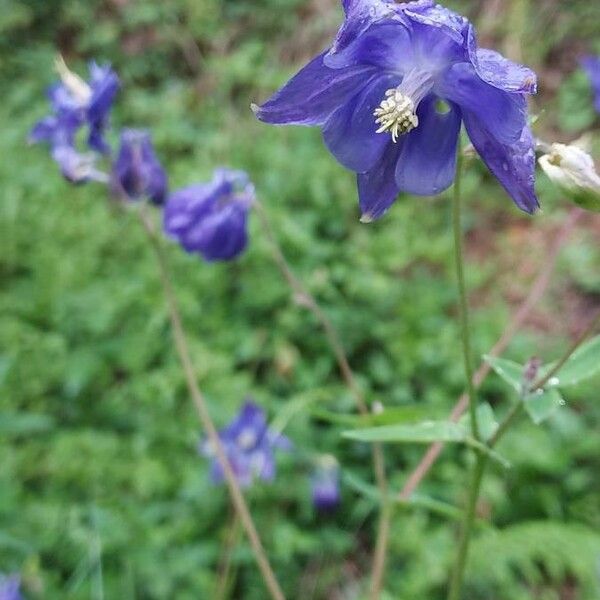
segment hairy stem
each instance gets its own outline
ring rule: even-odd
[[[275,262],[294,295],[296,302],[311,311],[323,329],[327,340],[337,361],[338,367],[346,384],[353,396],[360,414],[365,415],[369,414],[368,405],[352,371],[339,335],[328,317],[319,305],[314,297],[293,272],[278,243],[263,206],[259,201],[255,206],[260,219],[263,230],[270,243],[273,257]],[[392,510],[391,503],[387,500],[388,488],[383,450],[380,444],[372,444],[372,458],[376,481],[382,503],[380,512],[376,545],[373,558],[370,596],[370,600],[377,600],[381,593],[385,572],[385,564],[389,539],[390,525]]]
[[[219,437],[217,430],[211,417],[205,399],[198,386],[183,325],[174,289],[171,280],[168,262],[159,237],[155,233],[153,224],[143,208],[138,213],[143,227],[146,232],[158,264],[162,286],[167,302],[175,345],[184,373],[187,385],[202,425],[214,450],[218,462],[223,471],[233,505],[249,540],[251,547],[267,588],[273,600],[286,600],[272,569],[243,495]]]

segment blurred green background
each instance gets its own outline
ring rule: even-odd
[[[337,0],[0,0],[0,557],[0,572],[22,572],[27,599],[213,599],[233,523],[226,492],[209,484],[206,462],[195,451],[201,435],[171,344],[168,319],[153,258],[134,217],[113,209],[100,186],[72,187],[62,180],[44,148],[26,146],[27,131],[47,110],[44,90],[55,78],[52,66],[57,51],[82,75],[88,60],[111,61],[123,82],[113,120],[115,128],[130,125],[150,128],[173,188],[206,178],[220,164],[249,171],[290,262],[337,326],[368,399],[389,407],[418,406],[425,416],[443,417],[461,392],[463,383],[456,319],[448,193],[437,199],[402,198],[384,219],[369,226],[359,224],[354,179],[324,151],[318,130],[269,127],[254,121],[249,102],[262,101],[307,59],[326,46],[342,18]],[[597,380],[568,393],[568,404],[543,428],[523,421],[499,448],[514,464],[508,472],[491,468],[478,510],[484,519],[474,542],[465,596],[471,600],[597,600],[600,596],[600,405]],[[315,318],[293,302],[254,218],[250,250],[235,264],[208,265],[169,248],[199,379],[218,425],[228,422],[249,393],[274,417],[292,401],[335,412],[355,411]],[[289,599],[360,599],[366,588],[376,520],[376,503],[345,483],[341,510],[329,517],[317,515],[311,505],[308,478],[310,453],[332,452],[349,476],[371,482],[369,448],[340,438],[341,427],[306,412],[293,418],[287,430],[299,452],[280,457],[277,481],[251,489],[248,501]],[[482,42],[534,67],[540,75],[540,94],[534,101],[537,133],[548,141],[570,141],[596,124],[589,87],[576,62],[582,51],[600,51],[599,8],[587,0],[448,1],[476,22]],[[540,174],[538,188],[544,209],[532,219],[520,213],[477,161],[470,161],[466,182],[468,271],[477,354],[489,350],[524,297],[570,207]],[[552,284],[505,355],[515,360],[557,357],[600,302],[600,220],[586,217],[563,250]],[[441,599],[455,543],[456,523],[430,510],[398,508],[394,516],[385,598]],[[420,491],[455,506],[465,501],[465,452],[447,448]],[[246,542],[234,537],[229,598],[257,600],[267,597]],[[392,487],[398,490],[424,450],[411,446],[386,448]],[[509,397],[507,387],[490,376],[481,395],[496,407]]]

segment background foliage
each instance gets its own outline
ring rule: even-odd
[[[150,127],[175,187],[208,177],[215,165],[248,169],[271,216],[287,257],[340,329],[352,363],[370,399],[391,407],[416,406],[423,415],[444,416],[461,392],[463,376],[458,347],[447,198],[401,200],[381,223],[359,225],[354,180],[324,151],[317,130],[269,128],[254,121],[249,102],[266,98],[304,59],[324,47],[342,15],[335,0],[90,0],[0,0],[0,182],[0,465],[0,572],[22,571],[28,598],[211,599],[232,521],[226,493],[209,485],[206,465],[195,451],[200,434],[170,342],[168,321],[154,263],[135,220],[113,209],[98,187],[69,188],[41,148],[26,147],[28,127],[46,111],[43,89],[53,80],[52,61],[58,49],[80,73],[89,59],[112,62],[124,81],[114,124]],[[507,473],[494,468],[486,481],[479,513],[482,517],[468,576],[469,599],[595,599],[599,597],[600,523],[598,378],[568,394],[568,405],[542,429],[523,422],[500,447],[514,465]],[[237,264],[208,266],[172,248],[171,256],[199,378],[218,424],[229,420],[246,394],[252,395],[274,416],[292,401],[332,412],[355,410],[314,318],[294,304],[270,257],[268,244],[254,221],[250,250]],[[276,482],[251,490],[249,502],[289,598],[360,598],[366,579],[375,521],[375,503],[350,485],[356,478],[371,481],[367,447],[340,438],[342,428],[304,411],[286,429],[298,452],[281,458]],[[549,141],[572,139],[594,124],[589,88],[576,67],[577,56],[600,40],[594,2],[517,1],[447,2],[476,20],[483,41],[533,65],[541,76],[537,131]],[[478,354],[487,352],[540,266],[568,207],[540,176],[544,211],[532,219],[520,214],[475,160],[466,179],[469,214],[469,273]],[[589,217],[571,239],[549,291],[507,353],[516,361],[533,354],[553,359],[600,301],[600,222]],[[394,521],[386,590],[389,598],[442,598],[456,531],[451,520],[430,510],[398,508]],[[311,453],[334,452],[347,475],[342,509],[329,518],[314,513],[307,490]],[[448,448],[421,490],[434,498],[458,506],[463,500],[465,471],[462,451]],[[245,542],[234,543],[232,598],[262,599],[265,593]],[[387,448],[392,487],[398,490],[423,449]],[[497,406],[510,391],[492,376],[484,387],[484,399]]]

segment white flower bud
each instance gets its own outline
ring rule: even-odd
[[[580,206],[591,211],[600,212],[600,177],[596,171],[592,157],[578,146],[555,143],[550,146],[548,153],[539,158],[538,162],[550,180],[560,188]]]

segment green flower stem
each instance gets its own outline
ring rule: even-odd
[[[273,600],[286,600],[269,562],[246,502],[230,464],[207,406],[205,399],[198,386],[176,297],[171,280],[169,267],[160,239],[155,232],[153,223],[142,207],[138,214],[155,255],[159,268],[160,276],[169,311],[174,341],[183,370],[188,388],[203,427],[214,450],[217,459],[223,471],[233,505],[248,538],[258,566],[270,595]]]
[[[486,455],[477,451],[476,461],[472,473],[469,488],[469,495],[460,534],[456,562],[453,571],[449,587],[448,600],[460,600],[462,586],[467,557],[474,523],[476,514],[476,508],[482,481],[487,461]]]
[[[463,157],[459,146],[453,197],[453,213],[454,253],[459,295],[460,319],[463,357],[465,373],[467,381],[467,396],[472,435],[476,440],[480,439],[477,415],[477,402],[473,376],[472,355],[470,336],[468,302],[464,273],[463,241],[461,217],[461,185]],[[469,489],[469,494],[460,533],[456,562],[451,577],[448,596],[448,600],[459,600],[461,591],[465,568],[476,511],[476,506],[487,461],[485,455],[476,450],[476,460],[471,477]]]
[[[461,192],[462,166],[463,160],[462,153],[459,146],[453,197],[453,211],[454,254],[459,296],[460,320],[462,347],[465,373],[467,381],[467,391],[469,411],[472,434],[475,439],[480,439],[477,415],[477,409],[476,392],[474,383],[472,355],[470,335],[468,301],[464,273],[463,240],[461,218]]]

